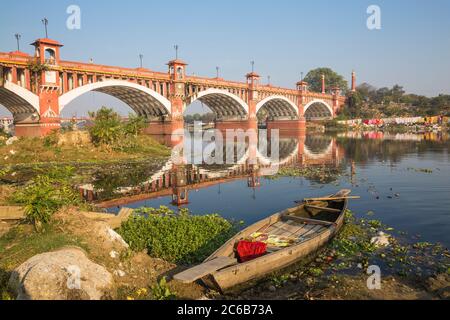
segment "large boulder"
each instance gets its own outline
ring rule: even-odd
[[[10,288],[16,293],[18,300],[97,300],[108,297],[113,284],[113,276],[103,267],[90,261],[83,250],[79,248],[74,247],[37,255],[31,258],[15,269],[10,278],[9,283]]]

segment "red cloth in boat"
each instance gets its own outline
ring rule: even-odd
[[[240,262],[244,262],[252,260],[261,256],[265,254],[267,250],[267,246],[265,243],[261,242],[239,241],[238,245],[237,246],[237,251],[238,257]]]

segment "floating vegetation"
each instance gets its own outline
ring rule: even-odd
[[[342,174],[340,169],[335,167],[327,166],[310,166],[306,167],[286,167],[280,168],[276,175],[265,177],[268,179],[277,179],[281,177],[303,177],[310,180],[323,184],[336,182]]]
[[[146,250],[151,257],[163,259],[172,262],[184,264],[193,264],[201,261],[212,253],[230,238],[238,232],[238,224],[235,224],[215,214],[200,216],[189,215],[186,210],[181,214],[177,214],[165,207],[154,210],[143,210],[146,212],[145,216],[141,215],[135,215],[125,222],[118,231],[133,250],[138,251]]]
[[[433,169],[427,168],[414,168],[408,167],[407,169],[408,171],[412,171],[420,173],[424,173],[431,174],[433,173]]]

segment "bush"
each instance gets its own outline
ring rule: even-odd
[[[149,255],[156,258],[160,258],[175,263],[190,264],[203,261],[206,257],[212,253],[237,232],[238,226],[217,215],[192,216],[185,214],[181,215],[169,214],[165,211],[160,215],[151,214],[147,217],[138,215],[132,217],[122,225],[118,232],[122,235],[125,241],[130,244],[132,249],[138,251],[146,249]]]
[[[14,193],[11,200],[13,202],[24,206],[27,219],[35,225],[36,229],[40,229],[42,225],[50,222],[52,215],[64,206],[73,205],[78,205],[82,203],[79,193],[74,190],[69,181],[73,174],[74,168],[69,167],[51,169],[48,173],[36,176],[25,188],[21,189]]]
[[[116,143],[123,134],[123,129],[120,117],[114,110],[103,107],[97,112],[89,112],[90,117],[94,118],[94,124],[89,128],[89,132],[91,136],[92,142],[97,145],[105,144],[106,145],[112,145]]]
[[[137,139],[138,135],[146,125],[145,119],[142,117],[130,114],[128,122],[123,122],[118,114],[111,109],[103,107],[97,112],[91,112],[90,115],[94,120],[93,126],[89,127],[89,134],[90,132],[92,142],[96,145],[105,145],[110,148],[125,151],[129,151],[137,147],[139,143]]]

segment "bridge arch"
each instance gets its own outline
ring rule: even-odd
[[[239,97],[225,90],[211,88],[197,93],[191,96],[188,100],[188,105],[189,105],[198,100],[208,106],[216,115],[218,119],[230,117],[238,117],[242,118],[247,116],[249,112],[248,105]]]
[[[304,106],[304,115],[307,121],[308,120],[321,119],[334,117],[333,116],[333,110],[329,104],[323,100],[317,100],[317,99],[310,102]]]
[[[59,97],[60,112],[72,101],[76,98],[88,92],[94,91],[104,93],[112,96],[122,101],[133,109],[138,115],[143,116],[149,119],[154,118],[158,118],[171,114],[171,105],[170,101],[158,93],[144,86],[131,82],[120,80],[107,80],[81,86],[66,93]]]
[[[256,107],[256,114],[265,109],[269,117],[276,118],[286,117],[291,118],[298,118],[298,109],[296,105],[292,101],[287,98],[283,96],[275,95],[277,96],[270,96],[259,102]]]
[[[39,119],[39,97],[35,94],[27,89],[20,86],[9,81],[5,81],[4,85],[0,87],[0,102],[13,116],[15,122],[20,122],[24,121],[37,122]]]

